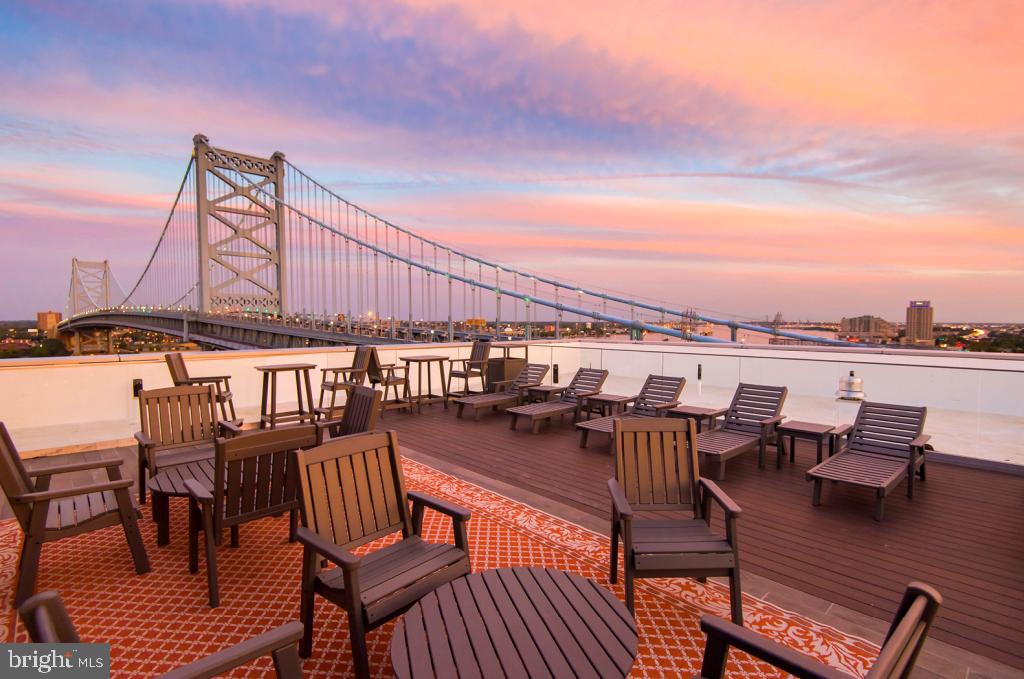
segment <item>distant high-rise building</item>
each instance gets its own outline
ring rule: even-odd
[[[840,334],[850,338],[873,342],[885,342],[895,337],[897,333],[893,325],[884,319],[870,315],[848,318],[842,318],[840,326]]]
[[[62,312],[52,311],[37,312],[37,329],[48,338],[53,339],[57,339],[57,326],[62,319]]]
[[[911,300],[907,308],[906,315],[906,330],[904,342],[908,344],[934,345],[934,335],[933,331],[934,321],[934,312],[929,300]]]

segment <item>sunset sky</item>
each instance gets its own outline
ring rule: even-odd
[[[191,151],[192,134],[203,132],[218,146],[261,155],[283,150],[290,161],[360,205],[432,238],[523,268],[699,309],[758,318],[781,311],[787,319],[876,314],[900,321],[907,299],[931,299],[939,320],[1024,321],[1024,4],[1017,2],[617,2],[379,0],[337,8],[333,2],[238,0],[149,3],[65,0],[0,4],[0,267],[0,318],[29,318],[38,310],[65,307],[71,258],[108,259],[123,288],[131,287],[156,241]]]

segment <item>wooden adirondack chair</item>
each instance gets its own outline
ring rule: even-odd
[[[576,426],[580,433],[579,447],[585,448],[590,432],[601,432],[611,435],[613,430],[613,422],[615,418],[646,417],[663,417],[672,408],[679,404],[679,397],[686,383],[686,378],[652,375],[648,376],[640,392],[626,412],[620,415],[614,415],[577,422]]]
[[[361,345],[356,348],[351,366],[346,368],[322,368],[321,388],[318,405],[314,410],[318,417],[329,420],[334,419],[341,415],[345,404],[337,404],[337,397],[339,393],[349,393],[353,387],[362,385],[366,380],[372,349],[371,345]],[[326,394],[330,394],[330,401],[325,406]]]
[[[301,604],[301,618],[306,630],[300,646],[300,655],[308,658],[312,651],[315,594],[321,596],[347,610],[356,672],[358,677],[370,677],[365,633],[401,614],[428,592],[471,571],[465,523],[471,518],[469,510],[418,492],[406,492],[396,432],[358,434],[336,439],[316,448],[296,452],[302,496],[303,522],[296,535],[304,547]],[[424,508],[430,508],[452,517],[455,545],[427,543],[420,538]],[[400,531],[403,539],[359,558],[350,549]],[[324,558],[339,567],[322,572],[319,566]],[[407,502],[414,504],[411,516]]]
[[[885,498],[902,480],[907,479],[907,497],[912,499],[915,476],[925,481],[925,450],[932,448],[928,444],[930,436],[922,434],[927,413],[926,408],[863,401],[860,407],[855,423],[837,428],[835,435],[840,438],[841,446],[837,453],[809,470],[805,478],[814,481],[813,506],[821,505],[822,481],[827,480],[847,483],[874,489],[877,497],[875,515],[877,521],[883,520]]]
[[[485,380],[485,371],[491,344],[487,341],[475,341],[472,346],[470,359],[449,359],[449,367],[447,393],[451,396],[467,396],[471,394],[469,383],[472,378],[476,377],[480,379],[481,392],[485,391],[486,387]],[[464,389],[460,392],[452,392],[452,382],[453,378],[464,380]],[[456,365],[462,366],[456,370]]]
[[[500,408],[520,405],[527,391],[531,387],[540,385],[549,370],[549,366],[545,364],[528,364],[524,365],[514,380],[507,380],[492,382],[493,392],[459,397],[454,402],[458,404],[457,417],[462,418],[464,408],[468,406],[474,410],[474,420],[480,420],[480,411],[488,409],[496,411]]]
[[[48,462],[35,465],[33,471],[27,471],[4,424],[0,421],[0,482],[11,508],[23,531],[24,536],[18,568],[19,574],[15,595],[15,605],[19,605],[34,592],[39,569],[43,544],[121,523],[137,572],[141,574],[151,570],[137,522],[138,511],[131,498],[132,479],[122,479],[120,470],[123,460],[115,455],[105,454],[98,459],[74,462]],[[70,488],[50,490],[51,477],[58,474],[101,469],[106,471],[107,481],[79,484]]]
[[[713,616],[706,615],[701,618],[701,629],[708,635],[699,679],[724,679],[729,649],[734,647],[799,679],[850,679],[851,675],[839,671],[775,641],[769,640],[750,630]],[[877,657],[864,679],[909,679],[925,642],[931,625],[942,602],[942,596],[930,586],[917,582],[910,582]]]
[[[223,528],[230,528],[232,548],[239,545],[239,525],[286,512],[290,514],[289,541],[294,541],[298,523],[299,503],[297,496],[298,483],[294,466],[289,454],[297,449],[314,447],[320,443],[320,428],[311,424],[247,432],[230,439],[219,437],[215,443],[214,474],[212,489],[195,479],[184,480],[189,495],[189,572],[198,573],[199,531],[205,532],[205,550],[210,607],[219,606],[219,590],[217,576],[216,545],[221,544]]]
[[[211,679],[266,655],[272,656],[276,677],[280,679],[302,679],[302,670],[295,644],[302,636],[302,625],[298,622],[291,622],[162,675],[162,679]],[[57,591],[48,591],[37,594],[26,601],[18,609],[19,617],[26,628],[33,643],[81,643],[80,637]]]
[[[179,352],[165,354],[165,358],[174,386],[185,386],[204,385],[208,384],[214,387],[215,398],[221,412],[221,420],[230,421],[238,425],[242,425],[242,420],[237,418],[233,402],[233,397],[229,383],[230,376],[220,376],[190,377],[184,358]]]
[[[327,430],[332,438],[371,431],[375,428],[377,419],[381,411],[381,404],[383,395],[381,391],[365,386],[356,386],[351,388],[345,409],[340,419],[317,422],[317,427],[322,431]],[[321,441],[324,438],[321,432]]]
[[[741,510],[714,482],[700,477],[698,461],[698,438],[693,420],[647,417],[614,420],[616,477],[607,481],[612,501],[610,583],[617,583],[618,541],[622,539],[627,608],[634,610],[634,578],[729,576],[732,620],[742,625],[742,604],[737,525]],[[710,528],[712,500],[725,512],[725,537],[718,536]],[[661,513],[666,518],[634,518],[634,512]],[[692,519],[675,519],[679,511],[692,512]]]
[[[220,432],[235,433],[242,431],[238,425],[225,421],[218,422],[216,418],[215,393],[211,385],[195,385],[141,391],[139,397],[141,431],[134,434],[138,444],[139,501],[145,504],[147,474],[153,476],[162,468],[213,458],[213,441]]]
[[[785,387],[766,386],[741,383],[737,388],[723,422],[716,429],[703,431],[699,435],[699,451],[705,458],[716,463],[716,480],[724,480],[726,461],[754,449],[759,450],[759,467],[763,468],[767,444],[775,440],[775,428],[785,418],[780,414],[789,390]]]
[[[574,376],[569,385],[562,389],[557,400],[522,405],[505,410],[512,416],[509,428],[515,430],[519,416],[530,419],[532,433],[537,434],[543,421],[573,413],[574,421],[579,419],[580,411],[586,397],[598,394],[609,374],[607,370],[580,368]]]

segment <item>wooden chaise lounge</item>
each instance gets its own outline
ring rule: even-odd
[[[861,405],[854,424],[837,427],[837,437],[847,436],[837,453],[808,471],[806,478],[814,481],[813,505],[820,506],[822,481],[843,482],[874,489],[877,497],[875,519],[881,521],[883,517],[885,496],[903,480],[907,479],[907,497],[912,498],[915,475],[925,480],[925,449],[932,449],[928,444],[930,437],[922,434],[927,408],[878,403],[864,401]]]
[[[850,675],[794,650],[788,646],[764,637],[751,630],[710,615],[701,617],[701,628],[707,638],[699,679],[722,679],[727,676],[726,665],[730,648],[734,648],[769,664],[798,679],[850,679]],[[930,586],[917,582],[910,582],[878,654],[864,679],[907,679],[912,676],[914,667],[942,601],[940,594]]]
[[[490,384],[496,390],[490,393],[473,394],[457,398],[453,401],[458,405],[457,417],[462,418],[464,408],[468,406],[474,410],[474,420],[480,420],[480,411],[489,409],[493,410],[520,405],[528,389],[541,384],[549,369],[547,364],[525,364],[514,380],[506,380]]]
[[[529,418],[532,425],[532,433],[539,433],[540,426],[543,421],[570,413],[574,414],[574,421],[579,419],[580,411],[585,397],[598,394],[608,376],[608,370],[580,368],[567,386],[551,393],[559,395],[557,399],[544,402],[527,404],[507,409],[507,413],[511,414],[510,429],[515,430],[519,416]]]
[[[587,446],[588,437],[591,432],[602,432],[611,436],[613,428],[613,421],[617,418],[648,417],[663,417],[668,409],[675,407],[679,404],[679,397],[687,380],[682,377],[671,377],[652,374],[648,376],[640,392],[634,399],[632,404],[625,413],[577,422],[576,428],[580,430],[579,446],[583,448]]]
[[[780,414],[789,390],[785,387],[767,386],[740,383],[738,386],[722,424],[713,430],[706,430],[699,434],[698,449],[705,459],[716,464],[715,478],[720,481],[724,479],[726,462],[739,455],[757,449],[759,453],[759,467],[764,467],[766,445],[775,439],[775,428],[785,418]]]

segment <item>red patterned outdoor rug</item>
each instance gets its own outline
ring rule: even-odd
[[[272,518],[241,526],[241,548],[220,547],[219,560],[222,605],[217,609],[208,608],[204,566],[194,577],[187,572],[185,501],[172,502],[172,544],[158,550],[154,525],[148,518],[140,523],[154,570],[143,576],[135,575],[121,528],[115,527],[44,546],[38,591],[53,589],[61,593],[83,640],[111,642],[112,672],[117,677],[146,677],[161,673],[298,617],[301,546],[287,543],[287,518]],[[607,586],[608,543],[606,537],[407,459],[404,466],[408,488],[431,493],[473,509],[469,532],[474,570],[531,565],[556,568],[577,573]],[[710,612],[728,618],[728,588],[712,581],[705,585],[689,579],[637,581],[636,616],[640,633],[639,653],[631,677],[689,677],[698,673],[704,640],[699,628],[699,615]],[[878,647],[755,598],[745,597],[745,621],[750,628],[852,674],[863,676]],[[306,677],[343,676],[352,673],[346,618],[339,608],[318,598],[314,656],[303,663]],[[0,587],[5,594],[7,641],[28,641],[11,608],[21,534],[15,521],[0,522]],[[371,666],[379,676],[391,676],[389,649],[392,623],[369,634]],[[730,676],[777,676],[778,672],[739,653],[731,653]],[[449,519],[429,511],[424,526],[425,538],[439,542],[452,539]],[[270,671],[270,661],[264,660],[237,671],[234,676],[262,676]],[[621,584],[610,588],[623,599]]]

